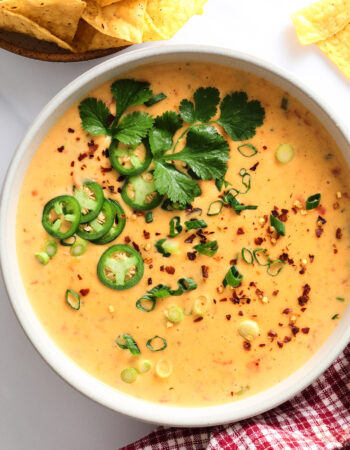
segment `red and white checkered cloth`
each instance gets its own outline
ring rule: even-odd
[[[297,450],[350,449],[350,344],[343,353],[327,371],[310,386],[291,400],[272,410],[260,415],[229,425],[206,428],[197,428],[189,429],[161,427],[144,438],[120,450],[182,450],[195,449],[220,450],[224,449],[251,450],[258,449]]]

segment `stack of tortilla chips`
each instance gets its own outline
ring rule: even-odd
[[[54,43],[65,49],[75,52],[83,52],[92,50],[114,48],[149,41],[169,39],[194,15],[203,13],[203,6],[208,0],[64,0],[0,0],[0,29],[22,33],[38,39]]]
[[[350,78],[350,0],[321,0],[303,9],[292,15],[292,19],[295,25],[299,41],[304,45],[316,43],[321,50],[339,67],[348,78]]]

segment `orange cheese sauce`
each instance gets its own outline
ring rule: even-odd
[[[264,390],[283,380],[306,362],[322,345],[336,327],[338,319],[345,310],[350,298],[350,191],[349,187],[350,171],[340,151],[328,133],[313,115],[295,99],[265,80],[244,72],[212,64],[176,63],[141,67],[124,76],[150,82],[154,93],[165,92],[167,99],[149,108],[140,105],[129,110],[145,111],[155,116],[169,110],[177,110],[182,98],[191,99],[197,87],[216,86],[222,97],[233,91],[246,91],[250,99],[258,99],[266,110],[264,123],[249,142],[259,150],[255,156],[247,159],[236,150],[240,142],[234,142],[223,133],[230,146],[230,161],[226,178],[236,189],[242,189],[239,170],[244,167],[251,175],[251,190],[239,199],[246,204],[258,205],[258,210],[243,211],[239,216],[230,208],[224,208],[219,215],[210,217],[206,214],[209,204],[219,196],[213,181],[200,182],[202,196],[195,199],[193,207],[202,209],[201,218],[207,222],[208,239],[218,241],[219,249],[214,257],[198,255],[193,262],[186,256],[200,240],[197,235],[192,244],[183,242],[194,232],[185,230],[173,240],[179,242],[180,252],[165,259],[154,247],[156,240],[167,237],[171,217],[179,215],[182,223],[191,218],[186,211],[167,212],[158,207],[153,211],[154,221],[149,224],[124,204],[118,191],[122,184],[105,154],[110,142],[104,136],[92,137],[81,129],[77,104],[68,110],[51,129],[35,153],[24,180],[18,206],[17,225],[17,253],[24,285],[33,308],[46,331],[63,351],[82,368],[103,382],[133,396],[155,402],[185,406],[202,406],[226,403]],[[44,204],[55,196],[72,193],[72,186],[91,178],[103,186],[106,197],[116,199],[125,209],[127,222],[123,233],[111,244],[100,246],[89,243],[86,254],[74,258],[67,247],[60,246],[57,255],[44,267],[35,260],[34,254],[42,249],[48,236],[40,223]],[[128,237],[139,246],[145,265],[144,278],[133,288],[123,291],[114,291],[104,286],[97,277],[96,269],[100,256],[111,245],[125,242]],[[135,302],[150,288],[162,282],[176,289],[178,278],[192,277],[198,284],[197,289],[181,296],[159,300],[154,310],[148,314],[135,308]],[[159,379],[154,369],[138,377],[134,384],[125,384],[119,375],[125,367],[136,367],[139,358],[149,359],[153,365],[165,357],[174,368],[169,378]],[[272,260],[282,256],[288,260],[278,276],[270,277],[263,266],[246,264],[239,255],[243,247],[252,250],[259,247],[266,248]],[[186,315],[180,323],[169,326],[163,311],[171,304],[177,304],[190,314],[194,300],[202,295],[209,297],[209,307],[202,320],[196,321],[197,315]],[[286,236],[278,238],[269,232],[269,221],[262,222],[276,206],[279,214],[286,208]],[[221,289],[221,283],[234,259],[244,278],[240,287]],[[118,347],[114,341],[121,333],[130,333],[139,345],[142,355],[136,357]],[[247,318],[259,324],[260,335],[247,344],[238,332],[238,325]],[[88,289],[79,311],[72,310],[65,301],[65,289]],[[282,143],[291,143],[295,152],[294,160],[284,165],[277,162],[274,151]],[[115,113],[109,86],[113,80],[91,92],[90,96],[104,100]],[[155,335],[162,336],[169,344],[163,352],[151,352],[144,344]],[[305,198],[321,192],[321,206],[305,213]],[[315,236],[319,214],[326,220],[320,237]],[[287,111],[281,108],[282,97],[288,98]],[[310,286],[310,292],[300,301],[305,285]],[[203,278],[201,266],[208,266],[208,278]],[[150,233],[150,239],[145,239],[144,230]],[[92,138],[95,146],[88,145]],[[336,237],[338,227],[341,237]]]

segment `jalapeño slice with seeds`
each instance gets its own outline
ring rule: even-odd
[[[110,203],[105,199],[103,203],[102,208],[97,217],[91,221],[87,223],[80,223],[77,232],[78,236],[84,239],[91,241],[101,238],[109,231],[113,224],[114,220],[114,211]]]
[[[94,244],[103,245],[111,242],[119,236],[122,232],[125,226],[126,220],[125,212],[121,206],[118,202],[112,199],[107,199],[111,206],[113,210],[114,214],[114,222],[112,226],[109,230],[105,235],[98,239],[93,241]]]
[[[116,171],[122,175],[129,176],[137,175],[147,170],[152,160],[152,155],[149,143],[145,138],[141,144],[136,147],[129,147],[115,140],[111,144],[109,150],[109,156],[111,164]]]
[[[54,198],[47,203],[44,208],[42,218],[42,224],[47,233],[58,239],[66,239],[72,236],[76,231],[79,225],[81,217],[80,206],[77,200],[73,196],[63,195]]]
[[[130,246],[122,244],[117,244],[106,250],[102,255],[99,261],[97,269],[97,274],[101,282],[108,287],[117,290],[122,290],[130,288],[137,284],[142,279],[144,271],[144,264],[140,253]]]
[[[163,196],[159,194],[156,189],[152,172],[146,172],[139,175],[128,177],[125,181],[123,186],[121,195],[126,204],[136,210],[150,210],[155,208],[161,203]]]
[[[102,189],[100,185],[93,181],[85,181],[82,186],[82,189],[78,189],[77,187],[74,187],[74,196],[80,204],[81,208],[81,223],[86,223],[91,221],[97,217],[102,208],[103,203],[104,199],[104,194]]]

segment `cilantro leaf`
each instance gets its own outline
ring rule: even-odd
[[[139,105],[144,103],[152,97],[153,93],[149,88],[149,82],[139,82],[132,79],[122,79],[114,82],[111,86],[111,90],[114,97],[116,101],[116,107],[117,111],[116,118],[116,124],[122,115],[128,107],[135,105]]]
[[[110,112],[108,108],[105,103],[95,98],[90,97],[82,101],[79,106],[79,111],[81,120],[81,124],[82,128],[92,135],[109,135],[108,124],[108,119]]]
[[[237,91],[225,97],[220,106],[221,112],[220,118],[217,122],[222,126],[231,138],[236,141],[246,140],[254,136],[256,131],[256,127],[261,126],[265,116],[265,111],[258,100],[247,101],[248,98],[246,93]]]
[[[161,161],[156,161],[155,164],[154,176],[156,189],[161,194],[167,194],[168,198],[173,202],[178,202],[181,204],[188,204],[192,202],[196,196],[200,195],[201,191],[197,183],[182,172],[177,169],[174,165]]]
[[[154,122],[154,127],[150,131],[149,136],[149,140],[152,152],[154,156],[158,156],[163,154],[166,151],[171,149],[173,144],[173,137],[176,131],[182,127],[182,121],[180,117],[176,112],[172,111],[167,111],[161,116],[157,116]]]
[[[192,127],[187,135],[186,142],[186,146],[179,152],[162,156],[160,159],[180,160],[186,163],[195,174],[202,179],[207,180],[212,178],[217,179],[223,178],[227,170],[226,164],[229,159],[229,148],[227,143],[224,138],[220,135],[214,127],[207,125],[200,125]]]
[[[201,87],[194,92],[194,97],[195,107],[193,103],[185,99],[181,101],[180,108],[180,112],[181,116],[186,122],[193,123],[197,121],[203,122],[207,122],[215,115],[217,110],[217,106],[220,100],[220,95],[218,89],[211,87],[205,88]]]
[[[117,139],[121,142],[127,145],[134,146],[138,145],[142,139],[146,137],[149,130],[153,124],[153,117],[146,113],[134,112],[124,117],[113,134],[113,138]]]

